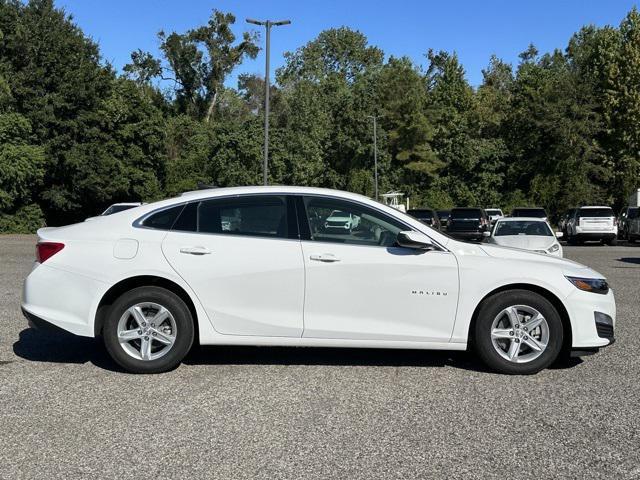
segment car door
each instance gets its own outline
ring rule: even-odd
[[[398,232],[411,229],[395,218],[381,211],[357,202],[322,196],[302,196],[297,201],[306,277],[303,337],[343,339],[425,341],[448,342],[452,333],[458,298],[458,266],[455,256],[444,249],[423,251],[395,246]],[[350,231],[333,231],[325,228],[325,219],[335,210],[348,212],[358,218],[358,226]]]
[[[163,242],[163,252],[170,264],[194,290],[217,331],[222,334],[294,337],[301,337],[304,294],[304,268],[294,208],[286,196],[270,195],[243,195],[192,202],[186,206]]]

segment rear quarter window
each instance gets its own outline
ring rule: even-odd
[[[140,225],[146,228],[162,230],[170,230],[173,226],[178,216],[184,207],[184,203],[176,206],[167,208],[151,214],[140,223]]]

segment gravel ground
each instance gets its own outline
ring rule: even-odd
[[[30,269],[34,247],[34,236],[1,236],[0,247],[0,479],[55,478],[348,478],[640,478],[640,361],[635,353],[640,351],[640,246],[603,247],[599,246],[565,247],[566,256],[595,268],[609,278],[618,302],[617,344],[595,355],[527,377],[508,377],[487,372],[467,353],[367,350],[204,347],[192,354],[184,365],[169,374],[139,377],[119,372],[97,341],[64,335],[51,336],[27,328],[19,308],[22,281]]]

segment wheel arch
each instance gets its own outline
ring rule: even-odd
[[[195,333],[194,344],[199,344],[199,322],[196,307],[191,297],[184,288],[173,281],[163,277],[152,275],[138,275],[121,280],[108,289],[102,297],[97,307],[94,324],[94,334],[96,337],[101,335],[103,326],[107,316],[110,307],[114,302],[118,298],[124,293],[134,288],[146,286],[155,286],[167,289],[180,297],[188,307],[194,322],[194,331]]]
[[[470,347],[475,340],[473,334],[480,309],[485,300],[498,293],[511,290],[527,290],[539,294],[551,302],[558,312],[561,318],[563,326],[563,351],[569,351],[572,345],[572,328],[569,314],[564,304],[559,297],[549,290],[541,286],[527,283],[516,283],[501,286],[491,291],[484,296],[477,305],[474,311],[469,325],[468,336],[468,343]]]

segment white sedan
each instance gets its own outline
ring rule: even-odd
[[[537,218],[511,217],[513,218],[504,218],[497,221],[488,240],[488,243],[509,247],[533,251],[537,253],[552,255],[559,257],[563,257],[563,249],[557,239],[562,236],[562,232],[553,232],[549,224],[544,220]]]
[[[22,309],[32,326],[54,326],[85,337],[101,336],[111,357],[128,372],[158,373],[177,367],[195,342],[212,345],[269,345],[464,350],[472,346],[482,360],[496,371],[513,374],[532,374],[552,364],[562,352],[591,353],[614,342],[615,300],[604,276],[585,266],[559,258],[491,245],[458,242],[397,210],[359,195],[331,190],[296,187],[240,187],[224,189],[203,190],[99,218],[93,222],[38,230],[37,260],[25,282]],[[358,217],[359,229],[340,235],[325,232],[323,222],[336,210]],[[233,229],[224,228],[229,218],[235,219]]]

